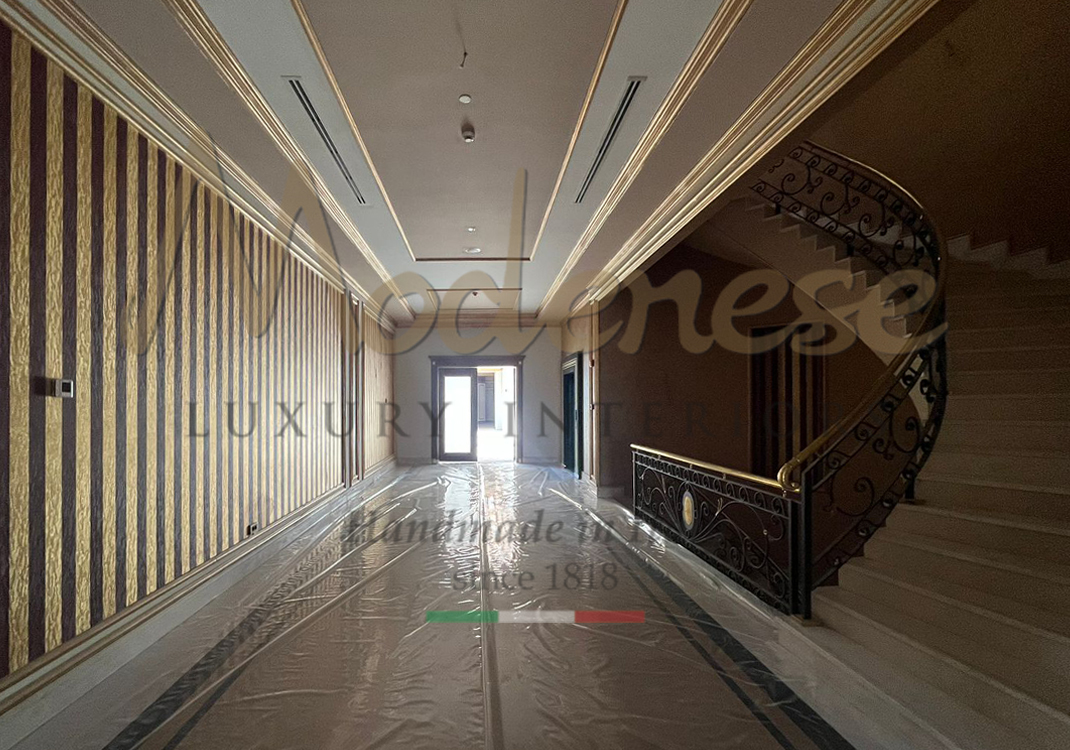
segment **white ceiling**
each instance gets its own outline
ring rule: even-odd
[[[592,221],[709,27],[731,0],[627,0],[602,70],[597,64],[611,30],[618,0],[401,0],[379,1],[301,0],[305,13],[356,127],[355,133],[292,0],[199,0],[200,8],[343,211],[349,231],[329,221],[335,257],[369,294],[390,278],[408,277],[413,309],[430,288],[509,288],[508,294],[470,296],[466,305],[486,306],[496,299],[523,312],[562,317],[576,289],[595,282],[671,208],[695,195],[694,166],[706,158],[709,180],[719,179],[718,144],[744,121],[764,128],[775,116],[800,111],[792,95],[836,64],[836,50],[864,51],[871,42],[853,43],[871,28],[889,28],[892,8],[902,19],[933,0],[754,0],[689,95],[628,189],[596,225]],[[173,0],[76,0],[88,17],[273,198],[281,204],[294,168],[176,18]],[[748,109],[800,53],[833,13],[846,13],[834,41],[772,105],[747,121]],[[630,77],[644,80],[582,204],[574,201]],[[368,204],[360,205],[290,87],[289,78],[298,77]],[[522,246],[510,240],[517,170],[525,171]],[[75,47],[80,37],[33,0],[24,4]],[[114,70],[109,74],[164,130],[172,126]],[[462,249],[481,246],[484,258],[523,254],[527,263],[473,260]],[[77,48],[90,67],[108,70],[109,64],[83,45]],[[476,143],[463,144],[458,133],[466,118],[476,128]],[[386,308],[397,319],[407,314],[395,301]],[[596,73],[598,82],[585,112],[584,101]],[[456,100],[463,92],[474,98],[467,107]],[[569,286],[549,296],[559,285],[568,272]]]
[[[419,273],[431,288],[451,288],[461,276],[477,271],[487,274],[485,285],[520,286],[519,310],[534,313],[572,248],[719,7],[721,0],[629,0],[538,248],[535,241],[617,7],[617,0],[591,0],[581,3],[541,0],[438,2],[404,0],[388,3],[348,3],[337,0],[306,0],[302,3],[397,217],[395,221],[290,0],[201,0],[200,4],[269,103],[348,210],[366,240],[391,274]],[[527,171],[523,241],[521,279],[507,279],[505,262],[473,261],[463,248],[480,247],[485,257],[516,257],[509,246],[514,177],[519,168]],[[287,81],[298,75],[369,204],[359,206]],[[582,204],[574,201],[631,76],[646,77]],[[468,145],[459,137],[463,121],[474,125],[477,141]],[[468,106],[458,102],[461,93],[474,98]],[[248,24],[252,4],[258,23]]]
[[[536,221],[543,215],[616,9],[617,0],[592,0],[564,5],[555,0],[435,2],[411,0],[354,5],[333,0],[306,0],[302,3],[391,199],[416,259],[464,259],[463,248],[478,245],[488,257],[507,257],[514,176],[519,168],[527,171],[527,214]],[[474,126],[477,141],[466,145],[460,134],[464,121]],[[530,257],[535,231],[524,237],[523,257]],[[468,106],[457,101],[461,93],[473,97]],[[267,60],[253,66],[259,71],[267,68]]]

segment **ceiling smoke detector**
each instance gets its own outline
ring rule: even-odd
[[[458,101],[463,104],[470,104],[472,101],[472,97],[468,94],[463,94],[459,96]]]
[[[481,253],[482,249],[479,247],[467,247],[469,248],[464,248],[463,252],[470,255],[476,255]]]
[[[469,233],[473,233],[478,229],[474,226],[467,226],[465,230]]]

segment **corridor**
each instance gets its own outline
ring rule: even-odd
[[[852,747],[653,562],[665,549],[657,539],[614,518],[608,526],[573,480],[562,472],[511,463],[432,465],[395,473],[360,499],[349,499],[347,512],[328,515],[283,553],[288,561],[254,582],[241,582],[243,605],[224,614],[198,613],[28,739],[21,747],[110,748],[439,748],[611,747],[616,748],[848,748]],[[155,663],[173,665],[175,651],[201,654],[185,673],[154,675]]]
[[[1067,750],[1070,745],[1070,186],[1058,164],[1070,163],[1070,3],[1057,0],[436,0],[0,0],[0,750],[281,750],[595,748],[794,750]]]

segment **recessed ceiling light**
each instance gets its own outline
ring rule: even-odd
[[[466,226],[466,231],[470,233],[474,233],[476,231],[476,227],[474,226]]]
[[[467,104],[471,103],[472,99],[471,95],[466,94],[462,94],[459,98],[459,102],[463,104]]]
[[[469,248],[464,248],[463,252],[467,254],[474,255],[482,253],[482,249],[478,247],[467,247]]]

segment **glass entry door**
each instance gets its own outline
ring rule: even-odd
[[[441,412],[438,434],[439,440],[439,459],[445,461],[475,461],[477,445],[477,393],[478,377],[476,368],[441,368],[439,372],[439,401]]]

